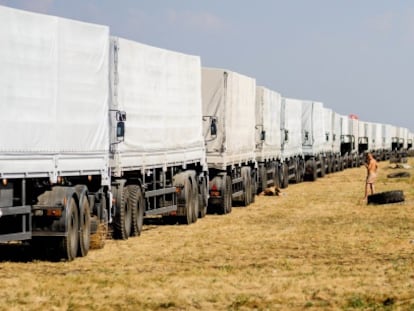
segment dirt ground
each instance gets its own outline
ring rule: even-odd
[[[364,192],[365,168],[355,168],[328,175],[313,182],[306,182],[283,189],[279,196],[258,196],[253,204],[246,208],[234,208],[229,215],[210,215],[189,226],[145,225],[142,236],[124,241],[108,240],[104,249],[90,251],[87,257],[70,262],[52,262],[29,259],[25,249],[17,245],[0,246],[0,310],[414,310],[414,177],[387,178],[387,174],[400,171],[414,172],[409,168],[396,168],[388,162],[380,162],[379,177],[376,184],[377,192],[403,190],[406,200],[402,203],[379,205],[368,205],[362,200]]]

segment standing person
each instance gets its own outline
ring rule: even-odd
[[[364,199],[367,199],[368,195],[368,191],[370,190],[371,194],[374,194],[375,190],[375,188],[374,184],[377,176],[377,172],[378,166],[377,161],[376,161],[371,153],[367,153],[367,161],[368,162],[363,165],[367,168],[367,175],[365,189],[365,195]]]

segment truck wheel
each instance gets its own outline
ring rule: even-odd
[[[67,208],[66,228],[67,234],[60,242],[60,252],[61,258],[71,261],[75,259],[78,251],[79,233],[78,229],[79,227],[79,217],[78,212],[77,205],[74,199],[75,198],[71,198]]]
[[[191,178],[192,192],[193,196],[192,201],[192,223],[193,223],[197,222],[199,214],[199,192],[198,183],[196,180],[196,178]]]
[[[279,168],[277,164],[274,165],[273,178],[273,183],[276,188],[279,188],[280,186]]]
[[[180,224],[186,224],[188,225],[192,223],[194,218],[193,213],[194,213],[193,202],[194,201],[193,188],[192,184],[191,184],[189,176],[188,177],[184,179],[184,193],[185,209],[186,215],[184,216],[180,216],[178,220]]]
[[[261,191],[264,191],[267,187],[267,169],[264,165],[259,168],[260,174],[261,183],[260,184]]]
[[[79,222],[80,226],[79,235],[79,239],[78,256],[83,257],[87,255],[90,248],[91,228],[91,222],[90,207],[87,195],[83,195],[81,199],[80,206],[80,215]]]
[[[244,191],[243,198],[243,206],[247,206],[250,204],[251,200],[251,182],[250,171],[250,167],[242,167],[241,172],[241,173],[243,180],[243,193]]]
[[[226,175],[224,177],[225,184],[223,188],[223,214],[231,213],[232,209],[232,184],[231,177]]]
[[[204,177],[203,177],[199,186],[200,193],[199,196],[199,218],[204,218],[207,213],[208,199],[207,193],[208,193],[207,179]]]
[[[282,163],[280,164],[281,165],[277,164],[278,178],[278,183],[280,188],[282,188],[283,180],[284,179],[283,176],[284,174],[283,169],[283,165]]]
[[[114,239],[121,239],[126,240],[130,235],[131,231],[132,217],[132,213],[130,203],[128,199],[129,194],[128,187],[125,187],[121,184],[118,190],[117,188],[116,205],[116,213],[114,219]]]
[[[297,184],[301,182],[301,175],[300,160],[298,159],[293,160],[295,161],[295,183]]]
[[[307,180],[311,181],[315,181],[317,179],[318,175],[317,171],[317,167],[315,159],[311,159],[306,161],[306,166]]]
[[[395,203],[404,201],[404,195],[402,190],[393,190],[395,191],[390,191],[378,193],[371,195],[368,196],[368,204],[384,204]]]
[[[289,184],[289,168],[287,163],[285,161],[282,165],[283,178],[282,180],[281,187],[283,188],[287,188]]]
[[[129,194],[130,198],[132,223],[131,228],[131,236],[138,236],[141,234],[143,226],[144,212],[145,208],[144,204],[144,199],[142,193],[141,187],[137,185],[128,186],[129,190]],[[132,192],[132,198],[130,197]]]
[[[254,203],[257,191],[256,171],[257,172],[258,171],[254,170],[251,173],[251,203]]]
[[[336,154],[333,159],[332,172],[334,173],[338,171],[339,171],[339,166],[338,162],[339,163],[338,157]]]
[[[322,157],[320,157],[320,167],[321,165],[320,172],[320,177],[324,177],[326,173],[325,163],[325,159]]]

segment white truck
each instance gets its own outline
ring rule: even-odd
[[[305,172],[303,149],[302,148],[302,100],[282,97],[281,120],[281,137],[282,161],[281,170],[282,172],[281,187],[284,188],[288,187],[289,181],[294,182],[300,182],[303,180]]]
[[[123,239],[140,234],[144,216],[161,215],[169,222],[191,223],[206,214],[208,176],[202,132],[201,83],[201,58],[143,45],[119,38],[110,38],[108,27],[0,7],[0,40],[7,43],[7,48],[0,49],[0,120],[4,129],[0,135],[0,242],[29,241],[36,248],[45,248],[51,255],[69,260],[86,255],[91,245],[102,248],[108,228],[108,223],[112,224],[114,237]]]
[[[255,147],[256,120],[255,115],[256,83],[255,79],[246,76],[232,71],[216,68],[203,68],[202,73],[203,132],[206,145],[206,155],[209,172],[209,208],[211,212],[230,213],[234,202],[238,202],[245,206],[253,202],[256,191],[256,172]]]
[[[359,120],[353,117],[341,115],[340,119],[341,129],[341,134],[340,138],[341,144],[341,154],[342,162],[341,164],[342,168],[346,168],[355,167],[359,166],[360,161],[359,156],[357,142],[359,135]]]
[[[112,193],[116,200],[116,211],[114,219],[114,235],[125,240],[129,235],[140,235],[144,216],[162,215],[168,223],[178,222],[188,224],[195,222],[206,214],[208,174],[205,157],[205,148],[202,133],[201,76],[201,64],[199,56],[193,56],[149,46],[121,38],[111,37],[111,104],[110,108],[111,120],[115,120],[117,115],[126,115],[124,139],[111,145],[110,167],[112,172]]]
[[[329,165],[327,154],[331,151],[328,143],[329,141],[329,129],[326,128],[325,123],[325,111],[322,102],[306,101],[302,101],[302,146],[305,162],[305,178],[309,180],[314,180],[318,177],[324,177]]]
[[[339,170],[340,154],[340,116],[330,108],[324,107],[324,114],[325,136],[324,148],[326,151],[326,173],[330,173],[335,172]]]
[[[3,129],[0,133],[0,177],[2,181],[0,188],[0,242],[29,240],[34,244],[50,249],[54,249],[53,253],[70,260],[78,255],[85,256],[89,250],[91,233],[95,233],[100,222],[108,217],[106,206],[110,206],[108,191],[111,181],[109,164],[108,77],[109,45],[109,29],[105,26],[84,23],[51,16],[36,14],[0,6],[0,41],[5,45],[0,51],[0,120]]]
[[[270,186],[274,186],[279,187],[281,179],[280,173],[282,155],[281,146],[281,114],[282,98],[280,94],[261,86],[257,86],[256,91],[256,159],[258,163],[258,193]]]

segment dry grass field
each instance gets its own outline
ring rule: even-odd
[[[124,241],[108,241],[104,249],[91,251],[87,257],[70,262],[52,262],[36,260],[10,260],[6,252],[24,252],[13,245],[0,248],[0,310],[414,310],[414,177],[389,179],[385,175],[398,170],[390,168],[389,162],[381,162],[376,191],[403,190],[406,198],[404,203],[384,205],[367,205],[362,202],[365,172],[363,167],[328,175],[312,183],[308,182],[290,186],[279,196],[260,196],[247,208],[234,208],[232,213],[224,216],[210,215],[189,226],[172,226],[146,225],[142,236]]]

